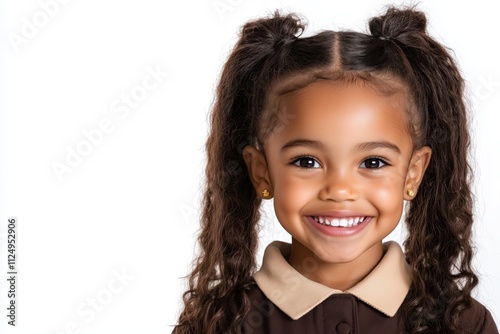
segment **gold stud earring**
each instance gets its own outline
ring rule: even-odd
[[[262,192],[262,196],[264,197],[268,197],[270,194],[268,190],[266,189],[265,188]]]
[[[413,197],[415,195],[412,189],[408,189],[407,191],[407,195],[410,197]]]

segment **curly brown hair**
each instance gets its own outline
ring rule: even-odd
[[[263,130],[264,111],[273,83],[291,81],[290,90],[297,89],[317,80],[359,80],[380,86],[380,82],[386,82],[388,87],[394,87],[394,82],[400,83],[402,92],[408,101],[414,147],[430,146],[433,155],[416,196],[407,208],[405,218],[408,234],[404,244],[406,258],[411,267],[412,285],[402,307],[403,328],[407,333],[458,333],[459,313],[471,304],[471,292],[479,281],[471,266],[473,251],[471,236],[473,200],[470,187],[472,172],[468,160],[470,142],[467,111],[464,101],[464,81],[450,51],[427,33],[426,15],[413,7],[398,8],[389,7],[383,15],[369,19],[370,34],[348,31],[323,31],[310,37],[301,37],[305,25],[296,14],[283,14],[277,11],[271,17],[250,21],[243,26],[240,37],[223,68],[211,116],[211,129],[206,145],[207,158],[205,191],[199,240],[200,250],[189,278],[189,289],[183,295],[184,307],[173,333],[239,333],[242,319],[249,308],[247,292],[253,284],[261,199],[256,195],[242,156],[243,146],[261,144],[267,132]],[[267,130],[274,128],[277,124],[266,122]]]

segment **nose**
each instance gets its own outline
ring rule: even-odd
[[[342,170],[344,171],[330,171],[327,173],[325,175],[324,181],[319,194],[320,199],[325,200],[336,201],[334,202],[352,201],[356,200],[359,196],[359,186],[355,175],[350,171]]]

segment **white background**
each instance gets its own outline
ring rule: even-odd
[[[236,39],[240,26],[249,19],[264,16],[277,8],[300,12],[309,22],[306,35],[325,29],[345,28],[366,31],[367,19],[380,13],[387,1],[276,1],[222,0],[218,1],[100,0],[59,0],[5,0],[0,2],[0,41],[1,161],[0,180],[1,258],[1,329],[9,333],[169,333],[178,316],[184,281],[180,278],[188,273],[194,250],[204,163],[204,145],[207,132],[207,117],[221,67]],[[454,50],[468,84],[469,97],[475,109],[473,126],[476,179],[476,214],[475,241],[478,249],[475,265],[482,280],[474,295],[490,308],[496,320],[500,322],[500,268],[498,264],[500,245],[497,212],[500,201],[498,133],[500,98],[500,80],[498,40],[500,29],[496,12],[489,1],[481,0],[465,2],[424,0],[418,7],[428,13],[430,33]],[[6,223],[11,215],[18,218],[18,303],[16,328],[6,327]],[[272,239],[289,239],[275,220],[268,200],[260,251]],[[53,168],[54,163],[65,164],[70,151],[79,148],[88,153],[59,179]],[[108,119],[107,132],[88,147],[84,132],[94,133]],[[125,114],[124,94],[134,94],[140,100]],[[156,83],[147,76],[152,71],[162,72]],[[403,235],[398,228],[391,237],[401,242]],[[150,90],[141,89],[145,77]]]

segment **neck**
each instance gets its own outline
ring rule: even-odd
[[[292,243],[291,252],[288,261],[297,271],[307,278],[311,280],[334,289],[345,291],[354,286],[365,278],[379,262],[383,256],[384,251],[382,242],[376,244],[366,251],[353,261],[339,263],[329,262],[322,259],[294,239],[292,239]],[[314,268],[308,268],[307,265],[299,265],[306,264],[314,257]]]

